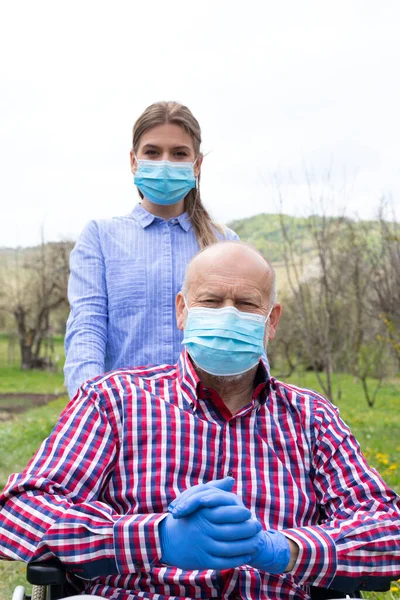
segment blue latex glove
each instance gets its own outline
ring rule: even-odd
[[[230,477],[226,477],[222,479],[210,481],[204,484],[198,484],[189,488],[183,492],[174,500],[169,504],[168,511],[176,518],[187,516],[198,509],[205,506],[204,498],[209,495],[214,495],[218,490],[222,490],[226,492],[231,492],[235,482],[234,478]],[[237,504],[244,505],[236,495],[232,494],[225,500],[224,505]],[[249,517],[252,515],[249,510]]]
[[[187,516],[192,513],[201,508],[227,507],[236,505],[244,507],[243,503],[237,495],[231,492],[234,485],[235,481],[232,477],[226,477],[219,480],[213,480],[205,484],[200,484],[193,486],[179,495],[175,500],[169,504],[168,511],[177,519]],[[227,522],[233,522],[230,520],[232,511],[226,510]],[[246,509],[248,512],[248,518],[252,517],[250,510]]]
[[[281,532],[274,530],[269,530],[267,531],[260,531],[257,537],[261,540],[261,547],[258,552],[254,555],[248,563],[251,566],[259,570],[276,574],[284,572],[290,560],[290,547],[287,539]]]
[[[211,481],[205,484],[199,484],[190,488],[181,494],[170,504],[168,509],[175,519],[181,519],[203,508],[213,508],[213,519],[219,519],[219,523],[233,523],[235,518],[239,518],[239,514],[232,506],[244,506],[239,497],[231,492],[235,481],[232,477],[225,477],[224,479]],[[261,531],[262,526],[259,524],[260,530],[257,536],[258,540],[258,547],[256,551],[247,563],[257,569],[271,573],[280,573],[284,572],[290,560],[290,549],[288,539],[278,531],[271,530],[267,531]],[[251,519],[251,512],[248,511],[248,519],[258,523],[255,519]]]
[[[262,543],[258,535],[261,531],[261,524],[251,517],[250,511],[244,506],[236,495],[207,484],[200,484],[184,492],[174,502],[171,510],[175,510],[181,498],[184,506],[191,509],[188,514],[176,516],[170,513],[160,524],[160,536],[162,552],[162,562],[170,565],[189,570],[200,569],[213,569],[218,570],[234,568],[248,563],[252,556],[256,555]],[[232,488],[234,481],[219,480],[219,485]],[[201,500],[208,501],[209,507],[201,508]],[[209,487],[213,488],[211,495]]]

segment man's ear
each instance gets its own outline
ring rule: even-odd
[[[183,293],[181,291],[177,294],[176,299],[176,318],[177,326],[179,330],[183,330],[186,323],[186,317],[187,319],[186,311],[186,307],[185,305]]]
[[[136,173],[137,167],[137,160],[134,153],[133,149],[131,149],[130,154],[130,159],[131,171],[134,175]]]
[[[269,341],[274,339],[278,326],[282,311],[282,307],[280,303],[276,303],[273,308],[270,315],[270,324],[268,338]]]

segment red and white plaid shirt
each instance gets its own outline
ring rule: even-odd
[[[75,585],[79,580],[86,592],[120,600],[180,598],[309,599],[308,585],[328,586],[335,576],[398,575],[400,570],[400,501],[362,457],[358,444],[332,404],[314,392],[293,387],[270,377],[261,362],[252,401],[233,416],[215,391],[203,388],[186,353],[182,353],[178,365],[115,371],[84,384],[62,414],[53,432],[44,442],[23,473],[11,476],[0,498],[0,557],[26,561],[58,557],[68,568]],[[158,524],[165,516],[168,504],[181,492],[198,483],[229,475],[237,479],[234,490],[266,528],[282,530],[301,547],[293,572],[274,576],[246,566],[224,571],[187,571],[162,565]]]

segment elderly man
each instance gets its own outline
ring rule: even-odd
[[[363,576],[384,575],[395,577],[400,571],[399,499],[366,462],[347,426],[341,421],[337,409],[317,393],[287,385],[269,376],[263,357],[266,342],[274,337],[282,310],[275,297],[275,277],[272,267],[254,250],[239,242],[225,242],[209,247],[194,258],[188,268],[186,281],[176,300],[178,326],[184,330],[184,349],[177,365],[120,369],[85,383],[62,414],[57,425],[22,474],[11,476],[0,498],[0,557],[28,561],[58,557],[68,568],[72,588],[121,600],[140,598],[178,598],[308,599],[310,585],[328,586],[339,577],[349,577],[358,582]]]

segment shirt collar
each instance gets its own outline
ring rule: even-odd
[[[177,366],[178,378],[183,396],[189,403],[192,409],[197,408],[198,399],[200,396],[202,384],[196,372],[186,348],[181,353]],[[254,387],[253,400],[257,400],[259,404],[264,404],[268,395],[270,387],[270,377],[267,360],[264,356],[260,360],[258,368],[255,376]]]
[[[136,205],[131,213],[132,218],[134,218],[143,228],[143,229],[152,224],[156,220],[160,220],[161,218],[154,215],[149,212],[144,208],[140,202],[136,204]],[[188,215],[185,211],[184,213],[175,218],[182,228],[186,232],[193,226]]]
[[[177,365],[177,375],[181,390],[184,397],[193,409],[197,406],[197,388],[200,383],[200,381],[188,354],[186,348],[184,348],[181,353]]]
[[[255,376],[254,387],[253,399],[258,399],[259,404],[265,404],[270,388],[270,379],[269,366],[265,355],[260,360],[258,369]]]
[[[192,224],[190,220],[189,216],[187,212],[183,213],[177,217],[177,219],[180,225],[184,231],[188,231],[192,228]]]

